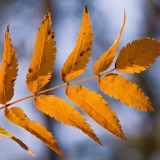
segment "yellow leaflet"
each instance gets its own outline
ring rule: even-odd
[[[60,75],[63,81],[66,82],[75,78],[82,74],[84,71],[91,55],[91,48],[93,36],[92,32],[92,28],[90,19],[89,14],[87,8],[88,7],[85,7],[83,15],[81,28],[79,33],[77,43],[74,49],[71,53],[68,58],[65,62],[61,71]]]
[[[36,95],[34,101],[36,107],[41,111],[46,114],[56,119],[61,122],[70,126],[76,127],[77,128],[81,130],[96,142],[102,145],[100,141],[94,133],[89,124],[87,123],[85,118],[81,115],[80,114],[77,110],[74,110],[74,107],[70,106],[66,101],[56,96],[52,95],[46,96],[48,95],[42,95],[38,97]]]
[[[46,84],[48,83],[52,75],[54,65],[53,64],[54,60],[55,62],[55,57],[56,51],[55,44],[57,44],[53,41],[54,39],[54,34],[52,31],[52,23],[50,14],[48,11],[47,15],[45,15],[42,21],[37,34],[36,41],[34,48],[33,57],[30,64],[27,75],[26,80],[26,84],[28,88],[31,92],[34,92],[40,89]]]
[[[9,24],[6,29],[5,35],[4,46],[3,56],[2,60],[2,64],[0,70],[0,103],[5,104],[10,100],[11,100],[14,94],[14,82],[16,79],[18,70],[17,67],[18,66],[17,62],[16,53],[14,52],[14,48],[11,42],[9,31]]]
[[[51,148],[51,149],[57,153],[61,156],[64,157],[56,141],[51,133],[43,126],[39,123],[34,122],[29,119],[21,108],[17,107],[15,107],[8,109],[7,107],[5,110],[5,112],[4,112],[7,119],[9,121],[12,123],[17,125],[23,128],[38,138]]]
[[[102,72],[109,68],[113,61],[114,57],[116,53],[117,48],[119,44],[121,36],[122,36],[122,34],[126,20],[126,15],[124,11],[124,18],[123,22],[122,27],[118,36],[113,45],[98,59],[95,63],[93,67],[93,70],[96,75],[97,75],[101,74],[99,73]]]
[[[99,78],[98,80],[98,84],[101,90],[105,93],[112,97],[112,96],[119,100],[123,103],[129,106],[133,106],[137,109],[144,111],[154,111],[154,109],[152,107],[151,103],[149,99],[136,84],[134,84],[125,78],[116,74],[108,74],[103,78]]]
[[[145,70],[151,66],[155,61],[155,57],[156,59],[159,55],[160,49],[160,43],[158,40],[149,38],[144,38],[142,39],[136,40],[131,43],[127,44],[126,47],[122,48],[122,49],[119,54],[117,59],[115,65],[116,70],[120,72],[133,73],[140,73],[140,72]]]
[[[32,152],[28,147],[29,146],[27,146],[19,139],[13,134],[12,134],[7,131],[2,127],[0,125],[0,134],[13,140],[16,142],[24,149],[30,154],[33,156],[35,156]]]
[[[69,99],[77,105],[85,112],[91,117],[99,124],[106,129],[117,136],[123,139],[126,139],[123,133],[117,117],[113,110],[111,110],[111,109],[107,103],[102,97],[102,96],[93,91],[91,91],[83,86],[75,86],[71,88],[72,87],[67,86],[66,91],[66,93]]]

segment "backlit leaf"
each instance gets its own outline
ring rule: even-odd
[[[35,156],[29,148],[19,139],[13,134],[7,131],[1,126],[0,127],[0,134],[15,141],[16,142],[24,149],[30,154],[33,156]]]
[[[16,79],[18,70],[17,67],[18,66],[17,62],[16,53],[14,52],[14,48],[11,42],[9,31],[9,24],[6,29],[5,35],[4,46],[3,56],[2,60],[2,64],[0,70],[0,103],[5,104],[12,99],[12,98],[14,94],[14,82]]]
[[[103,78],[99,78],[98,80],[98,84],[101,90],[105,93],[112,97],[112,96],[117,99],[118,99],[123,103],[129,106],[133,106],[137,109],[144,111],[154,111],[154,109],[152,107],[151,103],[149,99],[136,84],[134,84],[125,78],[116,74],[108,74]]]
[[[116,61],[115,66],[116,70],[120,72],[133,73],[140,73],[140,72],[145,70],[151,66],[155,61],[155,57],[156,58],[159,56],[160,52],[160,43],[158,40],[149,38],[145,38],[137,40],[136,40],[131,43],[128,43],[120,52]]]
[[[113,45],[98,59],[95,63],[93,67],[93,70],[96,75],[97,75],[101,74],[99,73],[102,72],[109,68],[113,61],[114,57],[116,53],[117,48],[119,44],[121,36],[122,36],[122,34],[126,20],[126,15],[124,12],[124,18],[123,22],[122,27],[118,36]]]
[[[67,86],[66,91],[66,93],[69,99],[78,106],[91,117],[95,121],[103,127],[120,138],[125,139],[125,137],[123,133],[117,117],[113,110],[111,110],[111,109],[107,103],[102,97],[101,95],[96,93],[96,92],[90,90],[83,86],[75,86],[73,87]]]
[[[8,121],[19,126],[23,128],[29,132],[33,135],[35,136],[47,145],[54,151],[60,155],[60,156],[64,157],[56,141],[51,133],[43,126],[39,123],[34,122],[29,119],[21,108],[17,107],[15,107],[8,109],[7,107],[5,110],[5,115]]]
[[[92,28],[90,19],[89,14],[87,8],[88,7],[85,7],[82,19],[82,23],[80,31],[78,37],[77,43],[74,49],[71,53],[68,58],[65,62],[61,71],[60,75],[63,81],[66,82],[75,78],[82,74],[84,71],[91,55],[91,48],[93,36],[92,32]]]
[[[39,110],[63,123],[68,125],[71,126],[75,127],[81,130],[95,141],[101,144],[100,140],[97,137],[94,133],[92,129],[91,129],[89,124],[87,123],[85,118],[81,115],[80,114],[77,110],[74,110],[74,107],[70,106],[67,102],[59,97],[52,95],[46,96],[48,95],[42,95],[38,97],[36,95],[34,101],[35,105]]]
[[[26,84],[28,88],[31,92],[34,92],[40,89],[46,84],[48,83],[52,75],[54,65],[53,64],[54,60],[55,62],[55,57],[56,51],[55,44],[57,44],[53,41],[54,39],[54,34],[52,31],[52,23],[50,14],[48,11],[47,15],[45,15],[42,21],[37,34],[36,41],[34,48],[33,57],[30,64],[27,75],[26,80]]]

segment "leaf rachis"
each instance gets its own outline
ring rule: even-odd
[[[9,31],[9,25],[7,26],[5,34],[4,47],[2,62],[0,69],[0,103],[4,105],[0,107],[0,110],[4,109],[4,114],[8,121],[23,128],[38,138],[54,151],[61,156],[64,157],[64,156],[52,134],[42,125],[29,119],[22,109],[18,107],[8,108],[12,105],[30,98],[34,98],[35,107],[40,111],[49,116],[65,124],[79,129],[86,134],[93,140],[101,145],[102,143],[90,125],[86,120],[84,116],[62,98],[55,95],[48,95],[43,93],[45,93],[59,88],[66,87],[66,94],[69,99],[78,106],[95,121],[104,128],[121,139],[126,139],[121,126],[117,115],[111,108],[107,101],[98,93],[83,86],[79,86],[78,83],[96,79],[100,90],[112,97],[113,97],[119,100],[124,104],[142,111],[152,111],[154,110],[150,100],[140,88],[123,76],[113,73],[113,71],[129,73],[139,73],[150,67],[156,60],[155,60],[160,54],[160,41],[149,37],[133,41],[121,49],[116,60],[115,66],[116,67],[108,71],[106,71],[111,65],[115,56],[118,45],[120,41],[126,20],[126,14],[124,11],[124,20],[118,36],[112,46],[98,59],[93,66],[94,75],[90,77],[74,81],[70,81],[80,76],[85,71],[91,55],[92,43],[93,36],[91,22],[87,6],[85,6],[82,18],[82,22],[75,47],[65,62],[60,73],[61,78],[65,83],[43,90],[39,90],[49,82],[53,72],[54,64],[56,57],[56,43],[54,40],[54,33],[52,30],[52,22],[49,10],[42,20],[41,24],[38,31],[34,48],[33,55],[26,77],[26,86],[32,94],[12,102],[9,102],[12,98],[14,94],[14,83],[17,77],[18,67],[16,55],[14,48],[11,42]],[[34,156],[30,149],[19,139],[14,135],[7,131],[0,125],[0,135],[8,137],[16,142],[30,154]]]

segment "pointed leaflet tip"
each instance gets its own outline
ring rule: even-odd
[[[124,23],[126,23],[126,12],[124,7]]]
[[[85,4],[84,10],[87,14],[88,11],[87,4]]]
[[[98,75],[102,72],[108,69],[111,65],[115,56],[120,40],[122,35],[126,20],[126,15],[124,11],[124,19],[122,25],[122,26],[118,35],[115,41],[111,47],[96,61],[93,67],[93,70],[96,75]]]
[[[7,26],[6,31],[7,32],[9,32],[10,22]],[[5,35],[6,35],[6,34],[5,33]]]

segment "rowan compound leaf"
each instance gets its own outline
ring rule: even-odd
[[[128,43],[120,52],[116,61],[115,66],[116,70],[120,72],[131,73],[140,73],[140,72],[145,70],[151,66],[155,61],[155,57],[156,59],[160,54],[160,43],[158,40],[151,38],[141,38],[143,39],[136,40],[131,43]]]
[[[9,31],[9,24],[6,29],[5,36],[4,44],[4,48],[2,60],[2,64],[0,70],[0,103],[5,104],[12,99],[13,95],[14,95],[14,82],[16,79],[18,70],[17,67],[18,66],[17,62],[16,53],[14,52],[14,48],[11,42]]]
[[[21,108],[17,107],[13,107],[9,109],[7,107],[4,112],[7,119],[9,121],[12,123],[17,125],[23,128],[29,132],[33,135],[35,136],[43,142],[54,151],[61,156],[64,157],[56,141],[51,133],[43,126],[39,123],[34,122],[29,119]]]
[[[96,142],[102,145],[100,141],[94,133],[92,129],[91,129],[89,124],[87,123],[85,118],[81,115],[80,114],[77,110],[74,110],[74,107],[70,106],[67,102],[59,97],[52,95],[43,95],[39,96],[35,96],[34,102],[36,107],[41,111],[46,114],[56,119],[61,122],[70,126],[76,127],[77,128],[81,130]]]
[[[78,37],[77,43],[74,49],[71,53],[68,58],[65,62],[61,71],[60,75],[62,79],[64,82],[68,82],[68,81],[73,79],[81,75],[84,71],[91,55],[91,48],[93,36],[92,32],[92,28],[90,19],[89,14],[86,6],[83,13],[82,22],[82,23],[80,31]]]
[[[149,99],[136,84],[134,84],[122,76],[120,76],[116,74],[108,74],[103,78],[99,78],[98,80],[98,84],[101,90],[105,93],[112,97],[112,96],[117,99],[118,99],[123,103],[131,107],[132,106],[133,106],[137,109],[144,111],[154,111],[154,109],[152,107],[151,103]]]
[[[56,43],[52,40],[54,40],[54,34],[52,31],[52,25],[51,16],[49,12],[45,15],[42,21],[37,34],[36,41],[34,48],[33,57],[30,64],[27,75],[26,80],[26,84],[28,88],[31,92],[34,92],[40,89],[46,84],[48,83],[52,75],[54,65],[53,64],[53,63],[55,60],[56,49],[55,46]]]
[[[102,72],[109,68],[113,61],[114,57],[116,53],[117,48],[119,44],[121,36],[122,36],[122,34],[126,20],[126,14],[124,11],[124,18],[123,22],[122,27],[118,36],[113,45],[98,59],[95,63],[93,67],[93,70],[96,75],[97,75],[101,74],[99,73]]]
[[[24,149],[30,154],[33,156],[35,156],[29,148],[18,138],[13,134],[7,131],[1,126],[0,127],[0,135],[1,133],[0,137],[2,135],[15,141],[16,142]]]
[[[93,91],[91,91],[85,87],[83,86],[75,86],[73,87],[67,86],[66,91],[66,93],[69,99],[78,106],[91,117],[95,121],[103,127],[115,135],[123,139],[126,139],[123,133],[117,117],[113,110],[111,110],[111,109],[107,103],[102,97],[102,96]]]

